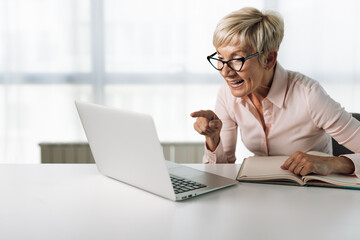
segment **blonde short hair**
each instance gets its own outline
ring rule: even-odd
[[[266,52],[274,50],[278,51],[284,35],[284,23],[282,18],[278,13],[271,11],[261,12],[254,8],[247,7],[233,12],[229,14],[220,20],[215,30],[213,37],[213,44],[216,48],[227,45],[235,46],[241,44],[258,52],[262,51]]]

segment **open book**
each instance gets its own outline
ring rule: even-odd
[[[243,162],[238,174],[237,179],[238,181],[262,183],[285,184],[302,185],[311,186],[334,187],[356,189],[360,189],[360,178],[351,175],[333,174],[326,176],[317,175],[313,174],[305,176],[296,175],[287,170],[280,169],[280,166],[287,160],[288,156],[272,156],[268,157],[260,156],[246,158]]]

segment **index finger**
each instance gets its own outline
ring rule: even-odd
[[[294,159],[291,155],[281,166],[282,169],[287,170],[288,170],[288,169],[290,165],[294,160]]]
[[[207,111],[201,110],[199,111],[197,111],[190,114],[190,116],[195,118],[196,117],[203,117],[209,120],[213,120],[216,119],[216,116],[214,112],[210,110],[205,110]]]

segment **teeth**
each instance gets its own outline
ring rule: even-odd
[[[233,81],[230,83],[235,84],[239,84],[243,82],[243,80],[236,80],[238,81]]]

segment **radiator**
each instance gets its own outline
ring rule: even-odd
[[[41,163],[93,163],[95,162],[88,143],[79,142],[81,143],[41,143],[39,144],[41,151]],[[178,163],[201,163],[204,152],[204,143],[198,142],[163,142],[162,144],[165,159]]]

